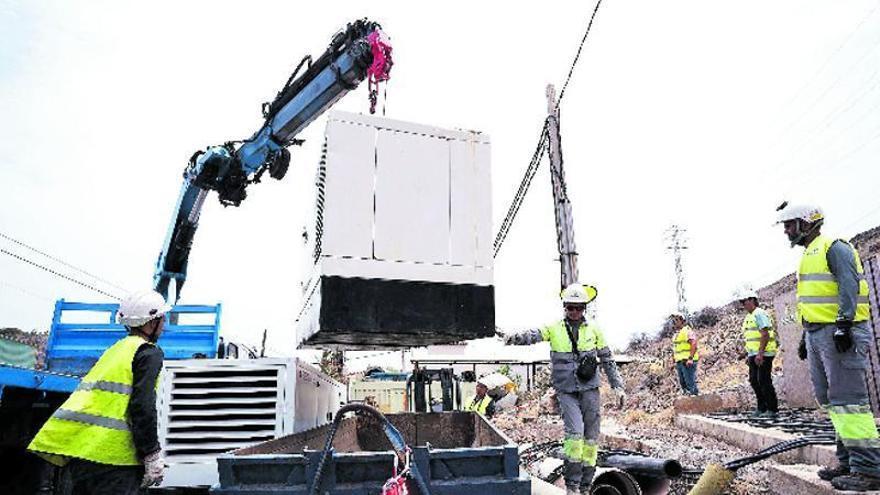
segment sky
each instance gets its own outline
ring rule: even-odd
[[[563,83],[595,3],[591,2],[528,2],[512,7],[493,2],[332,2],[222,2],[0,1],[0,188],[0,248],[113,294],[150,286],[155,261],[169,224],[188,158],[200,148],[250,136],[261,124],[260,104],[273,98],[303,55],[322,53],[331,35],[351,20],[366,16],[381,23],[393,42],[395,63],[385,102],[386,117],[443,127],[480,130],[492,141],[493,216],[497,230],[533,153],[546,112],[545,85]],[[581,280],[599,287],[595,313],[612,345],[622,348],[633,334],[655,331],[676,303],[675,276],[664,233],[673,223],[688,229],[684,265],[689,309],[726,303],[740,285],[763,286],[794,270],[798,257],[775,222],[774,208],[785,199],[819,204],[826,210],[826,233],[846,238],[880,223],[880,196],[873,193],[880,174],[875,158],[880,148],[880,3],[867,1],[745,0],[739,2],[604,0],[560,108],[564,165],[573,211]],[[266,328],[270,352],[290,356],[295,346],[294,318],[300,309],[304,251],[300,235],[312,209],[314,176],[326,120],[322,117],[300,135],[307,143],[293,150],[291,169],[284,181],[263,180],[239,208],[223,208],[212,195],[203,211],[181,303],[223,304],[223,335],[255,345]],[[545,160],[495,264],[496,322],[505,330],[540,326],[560,317],[556,241],[549,173]],[[103,303],[109,298],[7,255],[0,255],[0,327],[47,329],[56,298]],[[365,84],[335,105],[338,110],[365,112],[369,109]],[[9,239],[42,251],[48,258]]]

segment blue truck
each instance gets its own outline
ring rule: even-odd
[[[115,322],[119,304],[73,302],[62,299],[56,302],[42,366],[28,367],[35,359],[8,360],[11,364],[0,362],[0,462],[6,474],[0,480],[0,494],[38,494],[40,460],[26,453],[24,449],[45,421],[77,387],[80,380],[106,349],[126,334],[125,328]],[[169,320],[177,323],[168,324],[159,342],[168,361],[198,358],[213,359],[218,355],[221,305],[212,305],[178,305],[173,308]]]

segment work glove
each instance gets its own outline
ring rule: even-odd
[[[522,340],[521,334],[515,333],[502,333],[501,336],[506,346],[507,345],[520,345]]]
[[[802,337],[799,344],[797,353],[800,360],[806,360],[808,356],[807,352],[807,348],[805,338],[806,333],[805,329],[802,333]]]
[[[837,328],[833,335],[833,340],[836,348],[839,353],[847,352],[853,345],[851,330],[852,325],[852,321],[841,320],[837,322]]]
[[[152,486],[156,486],[160,485],[164,478],[165,470],[167,466],[161,450],[157,450],[157,451],[144,457],[143,461],[145,470],[144,476],[141,485],[142,488],[146,488]]]

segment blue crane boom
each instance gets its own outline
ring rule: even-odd
[[[364,19],[353,22],[333,37],[327,49],[316,61],[307,56],[303,59],[274,100],[263,107],[264,123],[249,139],[210,147],[193,155],[183,174],[183,183],[168,232],[158,258],[154,278],[154,289],[173,302],[177,301],[186,277],[188,259],[203,203],[210,191],[217,191],[220,203],[226,206],[238,206],[246,197],[246,189],[249,184],[258,183],[266,170],[272,178],[279,180],[286,174],[290,160],[289,145],[302,143],[295,137],[328,108],[369,76],[372,82],[386,80],[391,66],[390,47],[379,24]],[[298,73],[305,64],[307,69],[297,78]]]

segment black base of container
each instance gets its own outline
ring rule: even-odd
[[[306,347],[353,349],[410,347],[450,343],[493,336],[495,331],[494,308],[494,287],[474,285],[352,278],[323,276],[310,304],[320,304],[319,310],[312,313],[318,322],[311,322],[311,332],[300,345]]]

